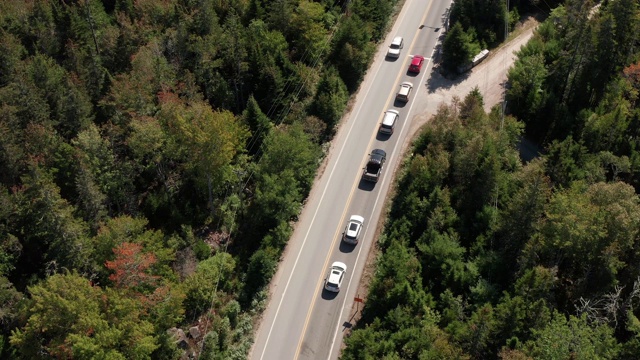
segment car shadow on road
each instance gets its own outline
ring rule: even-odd
[[[356,247],[356,245],[347,243],[343,241],[340,241],[340,245],[339,248],[340,252],[345,253],[351,253]]]
[[[361,179],[359,183],[358,188],[361,190],[368,191],[372,191],[375,187],[375,182],[368,181]]]
[[[391,134],[384,133],[380,132],[378,132],[376,136],[376,140],[381,141],[387,141],[391,136]]]
[[[391,62],[395,62],[400,58],[398,57],[393,57],[386,55],[385,56],[385,61]]]
[[[338,294],[338,293],[330,291],[327,291],[327,290],[323,288],[321,296],[323,300],[332,300],[336,298]]]
[[[404,108],[408,102],[398,101],[400,100],[394,100],[394,104],[393,106],[397,108]]]

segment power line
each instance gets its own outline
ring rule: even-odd
[[[334,26],[331,32],[328,34],[314,59],[312,68],[322,68],[322,64],[318,65],[325,49],[333,38],[348,5],[348,0],[341,6],[341,15]],[[217,290],[220,280],[223,264],[220,260],[218,275],[207,314],[203,334],[203,339],[200,345],[197,357],[199,359],[203,349],[210,322],[209,315],[214,306],[214,304],[217,294]],[[250,151],[261,134],[266,130],[262,129],[258,129],[257,133],[251,138],[249,150]],[[239,192],[244,191],[254,174],[255,170],[251,170],[248,175],[246,180],[243,185],[239,188]],[[294,104],[290,104],[285,114],[279,117],[276,122],[276,126],[282,123]],[[297,89],[296,98],[310,79],[310,76],[307,76]],[[286,86],[281,93],[280,101],[282,101],[285,93],[289,86],[293,80],[287,82]],[[263,157],[265,153],[261,153],[256,161],[258,164]],[[222,219],[221,216],[215,231],[219,231]],[[223,253],[227,251],[228,243],[227,241],[222,249]],[[230,239],[234,227],[230,227],[228,236]],[[308,48],[303,57],[303,61],[310,52]],[[237,208],[233,210],[233,219],[237,214]],[[228,198],[230,192],[228,187],[225,198]],[[273,104],[269,111],[270,114],[272,109],[276,109]],[[238,184],[241,184],[241,177],[238,177]],[[263,142],[260,147],[264,146]]]

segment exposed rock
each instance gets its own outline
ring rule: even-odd
[[[190,336],[194,339],[198,339],[200,337],[201,333],[198,327],[196,326],[189,328],[189,332]]]
[[[180,348],[185,349],[189,346],[188,340],[186,335],[182,329],[176,328],[175,327],[168,329],[167,332],[171,336],[174,341]]]

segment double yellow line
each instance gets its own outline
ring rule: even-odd
[[[343,227],[339,226],[334,234],[330,250],[327,255],[320,276],[317,281],[315,289],[319,289],[322,284],[327,267],[330,259],[333,255],[336,243],[338,243],[342,240],[335,241],[340,237],[338,236]],[[297,346],[294,359],[298,359],[309,323],[311,315],[315,307],[317,296],[314,296],[308,311]],[[403,61],[402,71],[397,76],[394,82],[395,85],[393,90],[389,95],[386,102],[386,109],[395,95],[399,86],[399,80],[407,70],[408,58]],[[343,211],[340,224],[344,224],[346,220],[345,214],[349,208],[358,183],[360,182],[360,176],[358,176],[352,186]],[[375,126],[366,149],[370,149],[378,131],[378,127]],[[424,23],[434,1],[429,1],[428,7],[421,20],[421,24]],[[410,45],[410,49],[413,49],[414,45],[418,38],[416,35]],[[370,220],[366,220],[370,225],[378,223]],[[366,159],[363,159],[360,169],[364,166]],[[414,97],[418,89],[413,89]],[[341,309],[340,312],[341,314],[344,309]],[[428,70],[425,67],[424,71]],[[414,83],[414,88],[417,86]]]

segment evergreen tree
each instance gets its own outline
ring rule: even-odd
[[[468,64],[472,59],[474,55],[478,53],[480,49],[471,35],[464,30],[461,24],[457,22],[449,30],[442,45],[443,66],[450,72],[456,72],[460,68]]]

